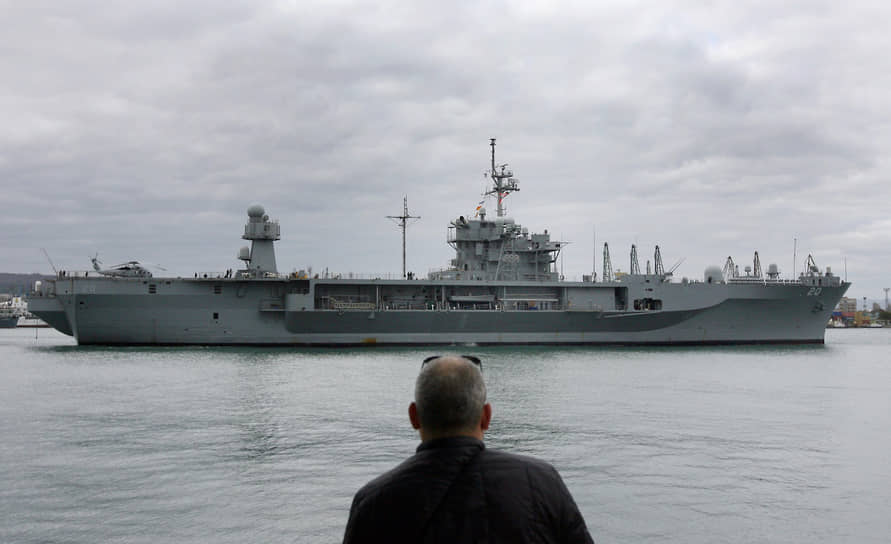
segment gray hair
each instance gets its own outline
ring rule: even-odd
[[[479,368],[466,359],[456,356],[444,356],[433,360],[423,366],[416,382],[415,393],[415,401],[421,426],[436,434],[449,433],[473,429],[479,422],[483,407],[486,402],[486,387]]]

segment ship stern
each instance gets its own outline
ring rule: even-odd
[[[28,312],[37,316],[53,328],[69,336],[74,336],[70,322],[61,302],[55,295],[47,294],[37,291],[30,296],[27,303]]]

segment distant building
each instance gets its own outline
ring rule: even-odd
[[[857,312],[857,301],[855,298],[847,297],[842,297],[837,306],[837,310],[844,312]]]

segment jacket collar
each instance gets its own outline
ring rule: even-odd
[[[455,436],[451,437],[440,438],[423,442],[417,447],[417,452],[435,449],[448,448],[458,448],[476,446],[481,450],[485,449],[485,444],[481,441],[473,437],[467,436]]]

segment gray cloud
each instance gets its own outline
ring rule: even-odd
[[[5,271],[48,270],[39,248],[46,247],[60,266],[82,269],[97,250],[106,261],[143,260],[182,274],[233,267],[246,207],[257,201],[282,222],[279,266],[395,274],[401,268],[399,232],[383,216],[400,213],[403,193],[421,221],[409,228],[409,268],[421,273],[449,262],[445,226],[452,217],[472,212],[483,186],[490,137],[499,137],[499,158],[512,164],[522,188],[507,200],[509,211],[523,225],[572,240],[563,261],[566,276],[579,276],[591,269],[593,229],[599,242],[609,240],[615,264],[627,269],[627,247],[636,242],[645,258],[658,242],[668,263],[686,259],[677,274],[696,277],[731,254],[741,264],[755,251],[791,274],[793,237],[799,239],[799,270],[808,251],[839,272],[847,261],[853,296],[879,299],[889,279],[887,189],[891,75],[884,3],[747,3],[720,5],[692,2],[552,5],[513,2],[458,6],[441,3],[236,2],[18,3],[6,5],[0,27],[0,114],[0,180],[6,205],[0,221]]]

